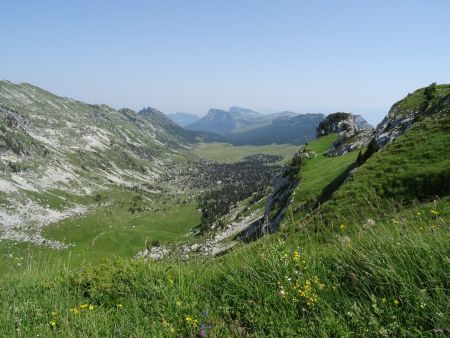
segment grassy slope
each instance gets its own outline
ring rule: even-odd
[[[47,227],[44,231],[44,237],[74,244],[69,249],[60,251],[36,246],[30,244],[2,241],[0,247],[0,255],[5,258],[0,261],[0,269],[1,273],[23,270],[31,263],[37,265],[55,265],[68,264],[72,267],[76,267],[85,262],[96,262],[109,257],[131,257],[144,248],[146,243],[151,243],[154,239],[163,242],[172,242],[181,240],[182,236],[199,223],[200,216],[196,209],[196,204],[176,205],[172,204],[159,206],[160,211],[146,211],[133,214],[129,213],[129,202],[136,196],[133,192],[112,190],[104,193],[100,205],[82,217],[67,219]],[[51,194],[47,200],[42,199],[43,203],[51,203],[53,207],[59,208],[61,201],[57,199],[51,199]],[[88,202],[94,202],[91,196]]]
[[[217,259],[188,263],[147,263],[120,260],[61,274],[59,278],[31,268],[26,274],[4,279],[0,293],[2,303],[10,305],[0,308],[0,326],[5,336],[46,336],[135,337],[198,336],[203,323],[208,337],[279,336],[430,336],[433,330],[449,327],[449,264],[446,258],[450,253],[445,219],[450,215],[449,200],[390,215],[398,224],[386,219],[371,227],[360,227],[356,233],[340,229],[333,244],[319,245],[313,240],[299,237],[285,243],[280,235],[271,236]],[[85,303],[94,305],[92,310],[79,308]],[[294,253],[300,245],[300,256]],[[432,214],[429,210],[436,210],[439,214]]]
[[[432,199],[436,196],[445,196],[450,190],[450,159],[449,155],[450,143],[450,116],[446,114],[440,114],[427,117],[416,123],[408,132],[380,151],[376,153],[363,165],[359,168],[352,178],[335,193],[332,199],[323,206],[321,215],[332,220],[345,220],[346,217],[360,219],[370,217],[378,213],[386,207],[386,201],[392,199],[401,204],[409,204],[416,199],[423,200]]]
[[[47,237],[71,243],[76,243],[76,247],[70,249],[68,253],[92,262],[112,254],[123,257],[131,257],[144,247],[146,243],[150,244],[155,239],[163,242],[178,240],[191,229],[199,223],[199,215],[196,211],[196,205],[187,205],[183,206],[169,206],[166,211],[154,212],[147,212],[130,215],[126,209],[110,214],[108,209],[102,209],[88,215],[79,220],[68,220],[47,229],[45,233]]]
[[[331,144],[336,138],[336,134],[331,134],[308,143],[307,149],[315,152],[316,156],[310,159],[304,161],[304,163],[299,174],[299,185],[295,191],[294,205],[317,199],[327,187],[330,183],[337,179],[345,170],[355,162],[358,152],[353,152],[337,157],[329,157],[325,155],[327,150]]]
[[[5,278],[0,293],[2,302],[11,306],[0,309],[0,325],[7,336],[55,335],[60,337],[75,336],[161,337],[182,335],[186,337],[199,335],[203,323],[208,337],[279,336],[429,336],[450,325],[448,316],[450,300],[448,294],[450,275],[447,219],[450,215],[450,200],[445,199],[429,204],[420,204],[403,210],[377,215],[375,224],[358,226],[354,223],[333,230],[327,243],[323,244],[304,232],[291,232],[286,241],[283,234],[274,235],[238,249],[228,255],[211,260],[153,263],[119,260],[57,274],[48,267],[27,266],[23,272]],[[332,136],[309,146],[318,151],[332,141]],[[315,158],[309,168],[305,164],[303,175],[314,174],[315,162],[326,159]],[[92,310],[79,308],[84,303],[94,305]],[[322,189],[327,182],[317,183]],[[330,173],[329,180],[334,181],[335,177]],[[335,168],[346,168],[343,163]]]
[[[426,98],[425,95],[425,88],[422,88],[415,91],[414,93],[410,94],[399,102],[399,112],[401,113],[407,111],[416,109]],[[436,90],[437,94],[432,101],[435,103],[441,98],[446,95],[450,94],[450,85],[446,84],[442,84],[440,85],[436,85]]]
[[[407,204],[401,208],[390,208],[374,214],[371,223],[360,222],[360,213],[347,213],[347,221],[336,227],[328,227],[328,241],[324,243],[308,232],[298,230],[296,219],[287,232],[266,237],[259,241],[237,249],[220,258],[187,262],[172,262],[150,263],[120,260],[57,274],[37,270],[31,265],[24,273],[5,277],[0,292],[0,302],[10,305],[0,308],[0,326],[5,336],[99,336],[135,337],[198,336],[203,327],[208,337],[317,336],[383,336],[390,337],[445,336],[444,330],[450,326],[450,281],[450,253],[448,221],[450,214],[450,198],[444,197],[431,203]],[[363,172],[387,186],[389,174],[387,163],[393,168],[398,166],[391,151],[397,149],[396,156],[403,156],[405,161],[416,152],[431,155],[432,162],[422,166],[419,158],[407,166],[410,176],[427,167],[426,176],[432,177],[440,172],[431,169],[448,167],[441,153],[435,153],[443,144],[446,135],[437,131],[437,124],[424,120],[430,126],[428,138],[421,139],[414,129],[360,167],[351,182],[345,184],[333,194],[329,205],[336,203],[329,211],[331,216],[339,208],[353,208],[352,201],[342,194],[360,180],[364,188]],[[354,152],[346,157],[329,159],[319,156],[305,163],[301,173],[303,181],[296,192],[295,203],[318,198],[326,187],[332,185],[357,156]],[[329,136],[309,145],[321,153],[334,136]],[[409,134],[414,146],[402,144]],[[92,310],[79,308],[85,303],[94,305]],[[316,224],[316,229],[326,228],[328,224]],[[403,192],[396,187],[394,193],[403,197]],[[327,216],[327,204],[320,210]],[[380,153],[388,160],[377,159]],[[399,144],[405,148],[396,149]]]

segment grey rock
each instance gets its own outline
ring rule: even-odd
[[[352,135],[346,133],[342,133],[334,143],[330,147],[327,152],[327,156],[340,156],[352,151],[359,149],[369,144],[374,134],[374,130],[363,130],[356,132]]]
[[[327,152],[327,156],[339,156],[363,147],[367,145],[371,140],[373,136],[373,127],[359,115],[355,115],[348,113],[335,113],[327,116],[327,117],[324,121],[320,123],[317,129],[317,137],[324,136],[333,133],[339,133],[337,140],[331,145]]]
[[[406,132],[412,125],[415,117],[419,113],[418,109],[405,112],[401,114],[399,112],[399,103],[396,103],[390,110],[387,115],[377,127],[375,131],[375,140],[379,149],[390,143],[396,138],[400,136]]]
[[[147,260],[149,259],[153,261],[158,261],[162,259],[163,259],[163,257],[169,253],[168,249],[162,246],[154,246],[149,249],[147,248],[139,252],[135,256],[136,259],[142,259]]]
[[[353,115],[356,125],[357,126],[359,130],[370,129],[374,129],[374,127],[370,124],[360,115]]]

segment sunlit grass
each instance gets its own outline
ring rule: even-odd
[[[187,262],[167,261],[152,263],[141,261],[114,260],[62,273],[49,273],[31,268],[25,273],[4,278],[0,293],[1,304],[9,304],[0,310],[0,325],[5,336],[43,336],[132,336],[136,337],[195,336],[205,333],[207,337],[226,336],[353,336],[413,336],[430,335],[449,326],[449,282],[450,278],[448,232],[445,212],[449,204],[448,199],[389,214],[368,224],[349,223],[344,227],[336,227],[330,234],[330,241],[324,245],[315,241],[314,237],[301,232],[291,233],[287,241],[283,234],[275,235],[241,248],[220,258]]]

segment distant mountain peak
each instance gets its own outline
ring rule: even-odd
[[[262,116],[262,114],[258,112],[254,111],[250,109],[237,106],[233,106],[229,108],[228,112],[232,114],[247,115],[249,115],[257,117]]]
[[[174,113],[167,114],[167,115],[170,119],[179,125],[179,126],[184,127],[190,124],[194,123],[200,119],[200,117],[195,114],[189,113],[178,112]]]
[[[142,116],[143,115],[158,115],[163,114],[162,112],[155,108],[151,107],[144,107],[137,113]]]
[[[222,109],[216,108],[210,108],[208,111],[207,115],[210,114],[219,114],[228,113],[228,111]]]

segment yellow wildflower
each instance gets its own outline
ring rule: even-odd
[[[173,333],[175,332],[174,328],[170,328],[170,332]]]
[[[382,299],[381,297],[381,302],[384,303],[386,303],[386,299],[384,296]]]
[[[75,314],[78,314],[79,312],[78,308],[71,308],[69,311]]]
[[[394,301],[395,306],[396,305],[400,304],[399,303],[399,302],[396,298]]]
[[[339,229],[342,231],[346,229],[347,227],[347,225],[345,224],[340,224]]]
[[[52,316],[56,316],[57,314],[57,312],[51,312],[51,313]]]
[[[417,216],[421,216],[421,212],[417,212],[417,214],[416,212]]]
[[[432,214],[437,215],[439,214],[437,211],[432,209],[431,212]]]
[[[119,308],[123,308],[123,305],[121,304],[117,304],[118,309]]]
[[[94,306],[92,305],[90,305],[89,308],[89,310],[92,310],[90,311],[94,310]]]
[[[57,324],[55,320],[51,320],[49,323],[50,325],[53,329],[57,327],[56,326]]]
[[[83,304],[79,306],[81,307],[79,308],[84,309],[88,307],[88,304]]]
[[[163,326],[168,326],[169,325],[167,321],[165,320],[162,321]]]

